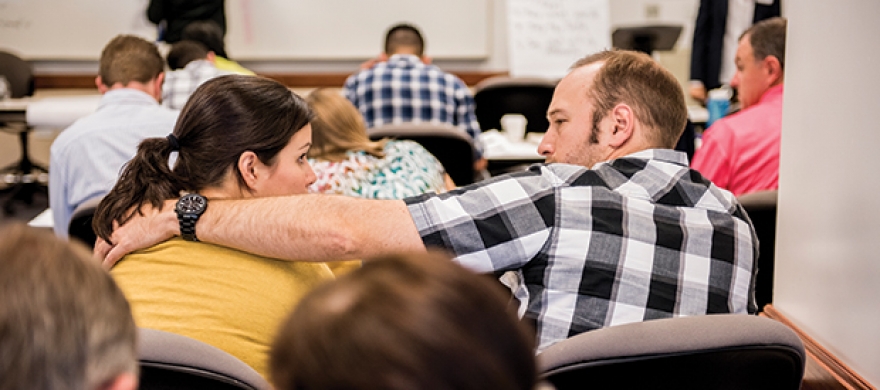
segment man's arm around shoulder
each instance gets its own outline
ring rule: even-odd
[[[369,200],[350,197],[318,194],[238,200],[212,200],[196,226],[196,235],[201,240],[269,257],[290,260],[325,261],[353,258],[366,258],[385,253],[423,251],[425,247],[404,202],[397,200]],[[150,246],[180,233],[174,209],[174,200],[168,200],[161,211],[145,208],[145,217],[134,218],[114,232],[112,239],[115,246],[104,243],[96,248],[96,255],[105,259],[105,265],[111,265],[125,254],[138,249]]]

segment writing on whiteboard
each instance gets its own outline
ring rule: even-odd
[[[611,47],[610,13],[608,0],[508,0],[508,30],[510,61],[509,68],[512,76],[531,76],[556,78],[563,77],[572,63],[588,54]]]

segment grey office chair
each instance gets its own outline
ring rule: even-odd
[[[502,130],[500,122],[501,117],[507,114],[520,114],[526,117],[527,121],[526,132],[545,133],[549,125],[546,115],[557,81],[538,78],[526,78],[502,76],[495,76],[482,81],[474,87],[475,114],[482,130],[497,129]]]
[[[385,125],[373,128],[367,130],[369,137],[373,140],[378,140],[384,138],[403,139],[415,141],[420,144],[439,160],[457,186],[470,184],[474,182],[476,173],[473,165],[474,147],[472,138],[461,129],[447,124],[421,123],[401,123]]]
[[[271,390],[270,384],[248,365],[226,352],[197,340],[184,336],[158,330],[139,328],[139,341],[140,383],[139,390],[199,390],[203,389],[230,390]]]
[[[5,186],[2,190],[5,196],[2,205],[4,214],[13,214],[15,210],[14,205],[15,201],[21,201],[27,204],[31,204],[35,194],[40,193],[47,194],[46,182],[48,169],[35,163],[30,159],[28,143],[29,137],[29,129],[26,123],[0,123],[0,129],[18,135],[21,155],[18,161],[0,169],[0,185]],[[20,98],[32,96],[34,91],[34,78],[31,66],[28,62],[9,52],[0,51],[0,74],[6,78],[9,84],[12,98]]]
[[[759,256],[757,262],[757,271],[755,291],[756,301],[760,311],[767,304],[772,303],[775,262],[775,250],[778,190],[767,190],[742,195],[737,198],[747,212],[754,226],[759,243]]]
[[[96,235],[92,227],[92,221],[95,211],[103,196],[99,196],[86,201],[77,206],[73,212],[71,219],[68,225],[68,235],[70,239],[77,239],[92,249],[96,239]]]
[[[655,320],[610,327],[580,334],[551,346],[538,355],[539,371],[543,379],[553,384],[557,390],[592,388],[637,389],[741,389],[759,390],[800,389],[806,360],[803,343],[791,329],[779,322],[763,317],[741,314],[718,314]]]

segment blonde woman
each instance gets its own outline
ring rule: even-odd
[[[403,140],[383,140],[374,142],[369,139],[364,121],[357,109],[343,96],[335,90],[319,89],[312,92],[306,99],[315,113],[315,118],[312,122],[313,138],[308,157],[318,179],[309,187],[310,192],[339,194],[358,197],[381,199],[400,199],[428,192],[444,192],[455,187],[442,165],[433,155],[416,142]]]

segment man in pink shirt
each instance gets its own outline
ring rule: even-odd
[[[737,69],[730,85],[737,89],[742,109],[737,113],[719,120],[703,133],[703,144],[695,153],[692,167],[718,186],[729,190],[737,196],[751,192],[778,188],[778,180],[782,111],[786,20],[778,17],[758,22],[747,30],[740,38],[735,60]]]

